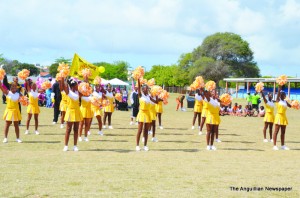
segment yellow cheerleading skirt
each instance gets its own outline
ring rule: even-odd
[[[93,105],[92,105],[91,109],[92,113],[92,115],[96,117],[97,116],[101,116],[102,118],[103,114],[103,109],[99,108],[101,107],[97,107]]]
[[[274,124],[281,125],[288,125],[288,121],[286,115],[285,114],[281,114],[277,113],[275,117],[275,119]]]
[[[194,108],[194,112],[199,113],[203,112],[202,111],[202,106],[200,105],[195,105]]]
[[[154,119],[155,121],[157,117],[156,114],[157,116],[155,105],[154,105],[150,107],[150,115],[152,122]]]
[[[114,105],[112,104],[110,104],[104,108],[104,112],[106,112],[111,113],[109,112],[113,113],[114,111]]]
[[[208,114],[206,118],[206,124],[217,125],[218,125],[222,122],[221,121],[219,114]]]
[[[207,117],[208,109],[204,108],[202,110],[201,117]]]
[[[93,114],[91,108],[81,107],[80,106],[80,110],[83,118],[92,118],[93,116]]]
[[[81,112],[79,108],[68,108],[66,112],[66,114],[64,120],[64,121],[69,122],[79,122],[83,120],[83,118]]]
[[[156,111],[156,113],[163,113],[163,108],[161,100],[159,103],[155,105]]]
[[[139,110],[139,112],[137,116],[137,119],[135,119],[139,122],[147,123],[151,123],[152,122],[150,112],[149,110],[145,111],[141,110]]]
[[[273,113],[269,113],[267,112],[264,117],[264,122],[269,122],[274,123],[274,121],[275,117]]]
[[[67,102],[65,102],[61,101],[59,109],[61,110],[59,111],[65,111],[63,112],[67,111],[67,105],[68,107]]]
[[[19,110],[20,109],[5,109],[4,116],[3,114],[3,119],[7,121],[20,121],[22,119],[21,114]]]
[[[32,114],[39,114],[40,113],[40,109],[39,106],[29,104],[27,108],[27,113]]]

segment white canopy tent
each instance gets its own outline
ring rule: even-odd
[[[107,82],[106,84],[110,83],[112,85],[116,85],[129,86],[129,84],[117,78],[113,78],[115,79],[112,79],[108,81]]]

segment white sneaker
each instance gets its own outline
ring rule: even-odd
[[[81,143],[82,139],[81,136],[80,138],[79,136],[78,141],[80,141]]]
[[[211,146],[211,150],[215,150],[214,151],[218,149],[214,146]]]
[[[163,126],[159,126],[160,129],[163,129]]]
[[[284,145],[280,147],[282,148],[280,149],[285,150],[290,150],[287,146]]]
[[[207,146],[206,149],[207,150],[211,150],[211,146]]]
[[[36,133],[34,134],[39,135],[39,132],[37,131],[34,132]]]
[[[273,142],[273,139],[270,139],[270,142]]]
[[[146,146],[144,146],[144,151],[149,151],[149,148]]]
[[[22,140],[18,138],[16,140],[17,143],[22,143]]]
[[[273,150],[279,150],[277,146],[273,146]]]
[[[89,141],[87,137],[86,138],[85,136],[84,141],[88,142]]]
[[[218,143],[222,142],[220,139],[216,139],[215,142],[219,142]]]
[[[104,124],[103,129],[106,129],[106,125],[105,126]]]
[[[196,128],[193,126],[190,128],[193,130]]]
[[[57,123],[55,122],[52,123],[53,125]]]
[[[130,125],[133,125],[133,122],[131,120]]]
[[[152,135],[152,131],[148,131],[148,135]]]
[[[136,122],[135,125],[138,125],[138,122]]]
[[[203,134],[202,131],[199,131],[198,135],[202,135]]]
[[[73,149],[73,151],[78,152],[76,151],[80,151],[79,150],[77,146],[74,146]]]
[[[29,131],[27,129],[24,134],[27,135],[29,134]]]
[[[110,129],[114,129],[113,128],[111,125],[107,127]]]
[[[263,142],[268,142],[268,140],[266,139],[264,139]]]
[[[98,131],[98,135],[103,136],[104,135],[102,131]]]
[[[60,127],[62,130],[64,128],[64,124],[61,124]]]
[[[88,130],[87,135],[91,135],[91,132],[89,131]]]
[[[136,151],[140,151],[141,150],[139,146],[136,146]]]
[[[3,140],[3,143],[7,143],[8,141],[7,137],[6,139],[5,137]]]
[[[142,140],[143,144],[145,142],[145,138],[143,136]]]
[[[158,139],[155,137],[154,137],[150,140],[153,142],[158,142]]]
[[[64,146],[63,151],[68,151],[68,146]]]
[[[198,126],[198,129],[200,129],[200,126]]]

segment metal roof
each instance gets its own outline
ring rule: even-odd
[[[276,82],[276,78],[224,78],[223,80],[227,82]],[[287,78],[287,81],[290,82],[300,82],[300,78]]]

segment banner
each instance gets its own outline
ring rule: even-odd
[[[83,80],[83,77],[81,71],[86,68],[89,68],[92,74],[88,79],[91,84],[97,75],[98,77],[101,71],[102,74],[103,72],[101,70],[99,73],[99,69],[101,68],[105,70],[103,67],[99,67],[92,64],[88,62],[82,58],[77,54],[75,52],[74,56],[70,70],[70,76],[77,78],[81,80]]]

